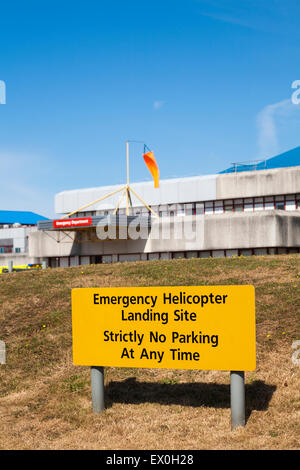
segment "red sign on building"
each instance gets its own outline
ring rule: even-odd
[[[63,219],[53,220],[53,227],[56,228],[70,228],[87,226],[91,226],[92,224],[92,218],[90,217],[85,217],[83,218]]]

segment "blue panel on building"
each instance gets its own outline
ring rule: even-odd
[[[300,166],[300,147],[291,150],[283,153],[271,158],[257,162],[250,162],[246,164],[240,163],[220,172],[221,173],[227,173],[248,171],[269,169],[273,169],[287,167]]]
[[[37,222],[41,220],[48,220],[47,218],[38,214],[32,212],[22,211],[12,211],[0,210],[0,224],[10,224],[19,223],[23,225],[37,225]]]

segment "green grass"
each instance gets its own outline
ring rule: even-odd
[[[299,274],[300,268],[298,255],[274,257],[256,257],[228,259],[201,259],[141,262],[53,269],[43,271],[2,274],[0,278],[0,325],[1,339],[6,341],[8,350],[8,363],[25,370],[36,369],[41,366],[46,367],[58,360],[62,352],[71,348],[71,300],[70,295],[72,287],[121,286],[172,285],[215,285],[254,284],[256,291],[256,312],[257,324],[267,321],[276,321],[271,331],[273,339],[299,338]],[[282,338],[282,331],[286,336]],[[258,334],[258,341],[262,340]]]

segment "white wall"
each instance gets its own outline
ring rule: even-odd
[[[160,180],[160,187],[156,189],[152,182],[131,183],[131,186],[146,203],[151,206],[156,206],[166,204],[175,204],[183,202],[192,202],[202,200],[216,200],[216,181],[217,175],[208,175],[195,177],[164,180]],[[117,189],[122,187],[122,185],[116,185],[114,186],[108,186],[67,191],[61,192],[55,196],[55,213],[62,214],[74,211],[87,204]],[[101,202],[84,209],[84,211],[103,210],[115,209],[121,194],[121,192]],[[142,206],[141,202],[132,194],[132,200],[133,206]],[[126,208],[126,198],[124,197],[122,202],[119,208]]]
[[[152,182],[131,183],[132,187],[146,203],[157,210],[165,204],[176,204],[194,202],[273,195],[300,193],[300,166],[294,167],[246,172],[169,179],[160,181],[160,187],[156,190]],[[97,187],[61,192],[55,196],[55,210],[57,214],[65,214],[77,210],[81,207],[109,193],[121,188],[123,185]],[[115,208],[120,198],[121,192],[82,210],[86,211],[109,210]],[[141,202],[132,194],[132,202],[134,207],[141,207]],[[126,200],[125,196],[119,208],[126,208]]]
[[[15,253],[15,248],[19,248],[21,253],[27,252],[28,250],[28,245],[27,236],[32,232],[37,230],[37,228],[35,227],[19,227],[15,228],[0,228],[0,240],[3,239],[13,239],[13,250]]]

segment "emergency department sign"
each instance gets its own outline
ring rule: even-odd
[[[72,289],[72,311],[73,361],[75,365],[124,367],[242,371],[254,370],[256,366],[255,333],[255,295],[253,286],[207,286],[91,288]]]

